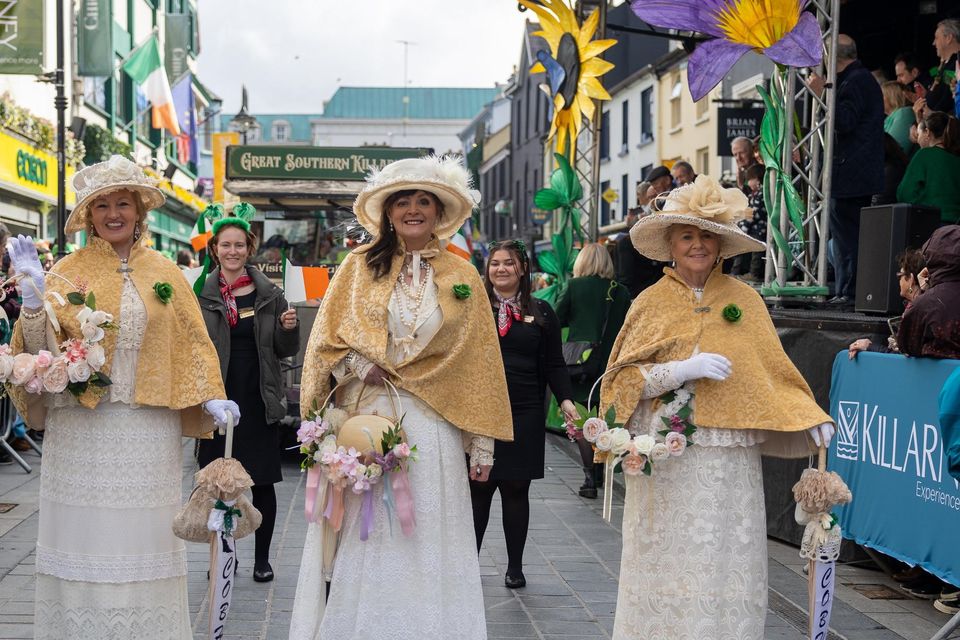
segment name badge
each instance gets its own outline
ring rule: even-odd
[[[526,323],[530,323],[534,322],[534,317],[531,315],[528,315],[524,316],[524,322]]]
[[[238,315],[240,319],[244,319],[249,318],[254,316],[254,308],[242,308],[238,310]]]

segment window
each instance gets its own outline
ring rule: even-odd
[[[599,150],[601,159],[609,159],[610,153],[610,134],[609,130],[610,126],[610,122],[609,111],[603,111],[601,116]]]
[[[124,71],[119,70],[115,77],[115,115],[118,122],[125,125],[133,119],[134,115],[132,112],[133,92],[133,81]]]
[[[682,85],[680,81],[679,74],[674,73],[671,80],[672,86],[670,101],[670,110],[671,116],[670,125],[671,129],[675,129],[681,126],[682,111],[681,110],[682,104],[681,100],[682,90]]]
[[[281,143],[289,141],[290,126],[285,122],[283,121],[273,122],[272,133],[272,139],[274,142]]]
[[[629,108],[628,101],[624,100],[622,104],[622,110],[621,119],[622,123],[621,130],[621,153],[628,153],[629,129]]]
[[[621,213],[624,217],[629,207],[629,178],[628,174],[623,174],[621,180],[620,205]]]
[[[136,128],[137,136],[144,140],[150,140],[152,125],[152,111],[151,106],[144,90],[141,86],[135,85],[136,103]]]
[[[516,100],[516,114],[514,119],[517,124],[517,140],[522,142],[523,120],[524,106],[522,97]]]
[[[107,84],[108,78],[92,77],[83,77],[83,88],[84,92],[83,96],[85,104],[95,107],[103,111],[107,111]]]
[[[708,95],[695,103],[695,116],[697,121],[699,121],[707,119],[709,115],[709,107],[710,99]]]
[[[602,197],[600,199],[600,208],[601,216],[600,225],[603,226],[609,224],[610,212],[610,204]],[[608,181],[601,182],[598,196],[601,196],[610,188],[610,182]]]
[[[698,174],[705,174],[709,175],[709,147],[698,148],[696,152],[696,159],[697,165],[696,170]]]
[[[525,120],[524,139],[529,139],[531,134],[530,132],[531,114],[531,103],[532,101],[531,90],[533,83],[528,80],[527,85],[526,107]]]
[[[643,144],[653,141],[654,137],[653,124],[653,87],[648,87],[642,91],[641,96],[640,139],[640,143]]]

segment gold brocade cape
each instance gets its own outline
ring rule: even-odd
[[[376,280],[365,260],[365,250],[361,248],[348,256],[336,272],[324,297],[307,345],[301,380],[301,411],[305,415],[315,401],[320,405],[329,393],[330,376],[334,368],[352,349],[384,369],[395,384],[425,402],[446,420],[463,431],[507,441],[513,440],[512,420],[501,353],[489,301],[478,273],[471,263],[442,249],[431,260],[443,320],[442,327],[425,348],[412,359],[394,368],[387,360],[388,330],[388,304],[403,263],[403,254],[395,256],[389,273]],[[473,292],[465,299],[458,299],[452,290],[456,284],[468,284]],[[427,249],[436,249],[438,244],[434,240]]]
[[[212,418],[201,411],[201,404],[207,400],[225,398],[218,357],[205,327],[196,297],[177,265],[157,252],[137,243],[131,250],[128,262],[131,278],[146,309],[147,323],[137,363],[134,396],[135,404],[181,410],[183,436],[200,437],[213,430]],[[123,276],[119,272],[120,260],[110,244],[98,237],[90,237],[90,245],[65,257],[51,270],[75,283],[84,283],[89,291],[94,293],[96,308],[113,315],[115,323],[119,323]],[[62,331],[56,336],[59,343],[72,338],[82,337],[76,317],[82,307],[67,302],[64,307],[52,301]],[[24,415],[26,422],[34,428],[42,428],[41,406],[20,387],[9,387],[17,407],[29,410]],[[106,358],[102,371],[109,376],[119,330],[108,328],[102,341]],[[92,410],[109,391],[91,385],[78,399],[81,406]],[[74,289],[59,278],[48,276],[45,282],[48,300],[53,300],[50,292],[56,292],[65,298]],[[174,292],[168,303],[164,305],[153,288],[156,283],[170,283]],[[22,324],[15,325],[12,347],[15,354],[24,351]]]
[[[832,420],[817,404],[808,385],[784,351],[769,314],[761,298],[750,286],[722,274],[718,266],[708,277],[700,303],[691,289],[672,269],[665,269],[665,276],[638,296],[633,303],[611,353],[608,370],[630,363],[648,365],[688,359],[698,347],[700,352],[720,353],[732,362],[732,374],[724,381],[697,379],[692,420],[697,427],[767,430],[774,432],[799,432]],[[605,376],[601,389],[601,407],[615,405],[617,416],[625,420],[637,407],[645,379],[637,366],[626,366]],[[739,321],[732,322],[724,318],[723,309],[731,304],[738,305],[742,315]],[[792,445],[793,455],[807,455]]]

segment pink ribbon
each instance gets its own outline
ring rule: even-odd
[[[336,531],[341,529],[344,512],[343,487],[336,483],[332,483],[328,488],[329,496],[324,514],[324,517],[329,521],[332,528]]]
[[[415,515],[414,502],[407,474],[405,470],[401,467],[390,475],[390,480],[396,504],[397,514],[401,524],[401,528],[404,535],[408,536],[412,535],[415,527]]]
[[[364,492],[361,510],[361,521],[360,540],[366,541],[373,529],[374,512],[373,505],[373,489]]]
[[[316,501],[321,478],[321,471],[319,465],[316,464],[307,470],[304,507],[306,522],[311,523],[316,520]]]

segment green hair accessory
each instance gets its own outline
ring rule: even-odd
[[[222,205],[218,204],[209,205],[203,214],[213,222],[212,231],[215,236],[223,226],[236,226],[249,233],[250,225],[249,221],[253,219],[256,214],[256,210],[254,206],[246,202],[239,202],[234,207],[231,216],[224,217],[224,210]],[[215,217],[210,217],[218,212],[219,209],[219,216]]]

